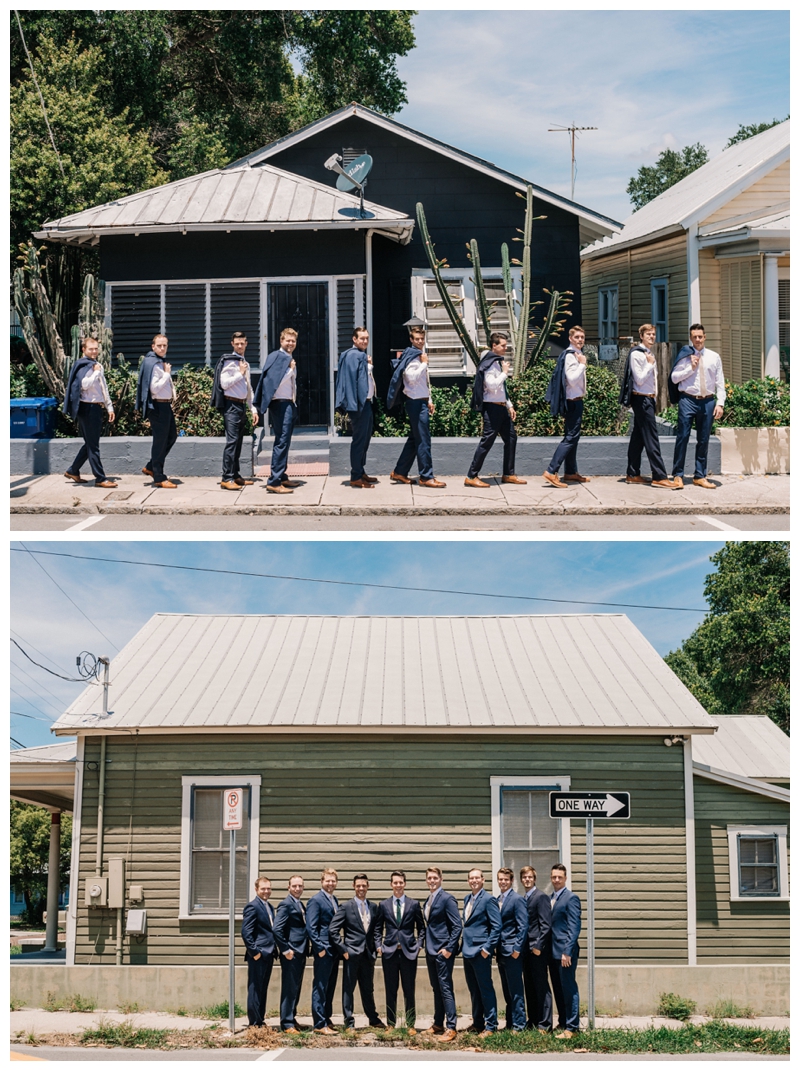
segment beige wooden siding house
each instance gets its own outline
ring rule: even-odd
[[[712,911],[742,914],[723,885],[697,884],[704,865],[693,753],[698,741],[711,741],[717,725],[625,615],[422,617],[343,617],[156,614],[113,661],[107,716],[100,686],[88,687],[54,725],[57,736],[78,736],[68,965],[222,968],[227,961],[228,843],[221,831],[222,789],[240,786],[247,802],[247,825],[237,844],[237,911],[250,896],[255,876],[267,873],[280,900],[290,874],[300,871],[313,893],[323,864],[337,868],[345,897],[354,872],[367,871],[375,898],[388,896],[391,869],[407,870],[411,895],[425,896],[424,868],[441,865],[448,889],[463,897],[468,868],[535,865],[546,888],[552,863],[565,860],[573,889],[585,896],[585,822],[548,818],[550,790],[625,790],[631,793],[631,820],[595,824],[597,957],[607,983],[627,1010],[655,1002],[665,973],[713,964],[733,979],[732,964],[775,964],[785,961],[785,868],[777,876],[779,896],[750,896],[743,908],[765,935],[760,950],[735,930],[715,945],[697,925],[712,894]],[[125,860],[125,900],[120,912],[90,896],[116,858]],[[739,778],[724,802],[743,826],[767,819],[749,812],[753,780]],[[117,928],[131,908],[146,910],[146,934],[131,937]],[[646,972],[654,997],[630,982],[633,967]],[[736,985],[750,977],[737,966]]]
[[[788,120],[726,150],[628,217],[619,233],[588,246],[581,253],[582,313],[588,337],[610,342],[631,336],[637,339],[638,326],[647,321],[657,325],[657,342],[686,343],[690,323],[703,322],[710,347],[720,352],[726,377],[736,383],[766,376],[778,377],[789,365],[789,188],[790,124]]]

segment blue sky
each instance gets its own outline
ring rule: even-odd
[[[75,658],[82,650],[114,656],[154,612],[366,614],[416,614],[616,612],[613,607],[590,607],[580,599],[702,609],[704,577],[713,569],[708,558],[724,544],[716,541],[558,541],[406,540],[398,542],[371,537],[361,540],[184,542],[72,540],[23,543],[30,550],[76,554],[95,561],[11,553],[11,633],[33,658],[68,676],[75,676]],[[27,747],[53,741],[48,725],[82,689],[35,667],[12,645],[11,668],[11,735]],[[169,563],[421,587],[449,588],[490,593],[488,598],[420,592],[380,590],[208,574],[100,563],[99,557]],[[626,609],[627,614],[662,655],[675,648],[702,620],[703,613]],[[570,604],[523,602],[500,597],[505,593],[576,601]]]
[[[623,221],[632,211],[625,187],[641,165],[652,165],[662,150],[702,142],[715,156],[740,125],[785,118],[789,110],[789,11],[719,10],[682,11],[532,10],[426,10],[415,16],[416,48],[397,65],[407,85],[408,104],[396,117],[410,126],[491,161],[557,193],[570,196],[569,135],[549,132],[547,127],[574,124],[600,128],[578,136],[575,201]]]

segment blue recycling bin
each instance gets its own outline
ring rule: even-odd
[[[54,438],[58,405],[57,399],[53,397],[39,397],[33,398],[11,399],[11,438]]]

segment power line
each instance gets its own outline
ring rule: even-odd
[[[61,158],[55,142],[54,136],[50,125],[44,100],[35,72],[32,60],[26,44],[22,27],[18,12],[15,9],[15,14],[24,50],[30,66],[32,76],[39,98],[44,118],[48,131],[51,143],[55,152],[63,183],[66,190],[66,180]]]
[[[57,663],[46,653],[37,648],[28,638],[24,636],[17,630],[13,628],[10,628],[10,633],[21,641],[25,643],[27,647],[33,650],[47,660],[50,661],[53,666],[57,666]]]
[[[25,745],[12,736],[10,736],[11,742],[17,745],[19,749],[25,749],[27,745]]]
[[[16,646],[27,659],[39,668],[41,668],[52,675],[69,682],[80,683],[85,683],[84,678],[73,678],[67,677],[35,661],[13,637],[9,641]]]
[[[94,556],[89,557],[63,552],[35,551],[24,547],[25,551],[31,555],[56,556],[81,560],[93,563],[123,564],[162,569],[169,569],[262,579],[283,580],[308,583],[398,591],[458,595],[484,598],[573,605],[687,612],[706,614],[708,608],[695,608],[569,599],[551,598],[493,592],[485,592],[394,584],[385,584],[363,581],[349,581],[255,572],[123,559],[111,559]],[[12,546],[11,551],[20,552],[20,548]]]
[[[14,716],[18,716],[26,718],[33,720],[44,721],[49,723],[53,720],[52,718],[40,717],[37,718],[35,715],[26,714],[21,712],[13,711],[9,711],[10,715]]]
[[[23,667],[11,661],[10,666],[10,672],[16,671],[23,674],[31,683],[44,689],[56,702],[58,708],[62,708],[64,704],[64,700],[53,692],[39,681]]]
[[[33,706],[33,705],[28,698],[17,691],[13,687],[9,687],[10,692],[23,701],[21,702],[26,703],[41,714],[43,718],[50,721],[54,721],[55,717],[46,715],[44,712]]]

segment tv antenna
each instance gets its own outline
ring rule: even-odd
[[[349,192],[354,188],[359,190],[360,196],[360,217],[364,219],[364,192],[367,176],[373,164],[372,157],[368,154],[364,154],[355,158],[343,168],[341,155],[335,153],[324,162],[325,168],[338,174],[336,188],[343,192]]]
[[[560,125],[553,128],[548,128],[548,132],[567,132],[570,134],[571,150],[571,200],[574,200],[575,174],[575,140],[577,132],[591,130],[597,130],[598,128],[593,126],[579,127],[574,124],[567,126]]]

